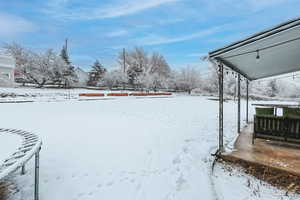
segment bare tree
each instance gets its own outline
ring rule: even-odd
[[[192,67],[188,66],[187,67],[180,69],[177,73],[175,77],[175,79],[176,87],[181,90],[186,91],[187,91],[190,95],[192,90],[201,86],[201,83],[200,74],[198,70]]]
[[[64,81],[69,80],[66,74],[69,68],[68,64],[56,53],[50,49],[44,52],[37,53],[23,47],[15,43],[10,44],[6,44],[4,47],[8,53],[9,53],[15,58],[16,62],[16,71],[22,74],[24,81],[34,83],[39,87],[42,87],[46,84],[60,83]]]
[[[122,70],[115,70],[105,73],[104,78],[104,84],[107,86],[111,89],[114,87],[119,87],[123,86],[123,85],[127,80],[125,75]]]
[[[124,57],[124,52],[119,52],[118,62],[123,69],[125,62],[126,73],[128,80],[129,84],[137,88],[137,87],[142,89],[145,88],[149,90],[156,90],[159,88],[166,87],[166,83],[171,71],[169,66],[167,62],[163,56],[159,52],[155,52],[150,55],[142,48],[135,47],[132,51],[127,51]]]

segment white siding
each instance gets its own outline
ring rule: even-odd
[[[0,54],[0,87],[2,86],[6,87],[10,87],[14,86],[15,81],[14,80],[14,76],[15,62],[13,58],[9,56]]]

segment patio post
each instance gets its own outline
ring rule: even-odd
[[[246,80],[246,122],[248,125],[249,121],[249,116],[248,112],[249,106],[249,80]]]
[[[238,76],[238,121],[237,132],[240,133],[240,121],[241,115],[240,117],[241,111],[241,90],[240,92],[241,86],[241,78],[239,73]]]
[[[220,61],[219,67],[218,65],[219,69],[218,68],[219,72],[218,76],[219,80],[219,152],[223,152],[224,151],[223,144],[223,100],[223,68],[224,68],[222,63]]]

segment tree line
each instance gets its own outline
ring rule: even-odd
[[[165,89],[190,92],[201,85],[201,80],[199,72],[196,68],[190,67],[185,67],[175,70],[170,67],[163,55],[158,52],[148,52],[139,46],[126,52],[119,52],[117,59],[118,66],[114,69],[110,69],[103,66],[99,60],[96,60],[92,66],[90,72],[86,73],[86,77],[84,85],[89,86],[113,89],[114,88],[121,89],[150,90],[157,91],[155,90]],[[16,73],[21,75],[18,81],[24,84],[29,83],[36,84],[37,87],[43,87],[50,84],[65,88],[76,87],[78,81],[82,79],[82,73],[77,73],[76,69],[70,60],[66,46],[63,46],[59,54],[51,49],[41,52],[36,52],[26,48],[16,43],[4,44],[4,49],[14,57],[16,62]]]
[[[190,93],[194,88],[200,87],[201,81],[199,71],[192,67],[186,67],[176,70],[172,70],[163,55],[158,52],[151,52],[153,53],[146,52],[142,47],[138,47],[126,52],[119,52],[117,59],[119,66],[117,69],[108,71],[97,59],[92,68],[92,70],[89,74],[89,78],[88,85],[91,86],[109,87],[110,89],[115,88],[131,88],[137,90],[150,90],[155,91],[161,89],[167,89],[177,91],[186,91]]]
[[[164,56],[158,52],[148,52],[139,46],[126,52],[120,51],[116,59],[117,65],[115,69],[107,68],[98,60],[94,62],[89,72],[85,72],[80,68],[73,65],[70,59],[66,45],[64,45],[59,53],[51,49],[39,52],[35,52],[16,43],[10,43],[3,46],[5,50],[15,58],[16,64],[15,73],[17,74],[16,81],[24,85],[28,83],[34,84],[40,88],[46,85],[53,85],[64,88],[79,87],[93,87],[105,89],[128,89],[146,91],[155,91],[165,89],[172,91],[182,91],[190,93],[194,90],[195,92],[213,94],[218,93],[218,69],[213,66],[209,67],[210,71],[207,73],[200,73],[198,68],[188,66],[175,69],[171,68]],[[285,89],[287,84],[283,81],[271,80],[261,82],[254,82],[249,85],[250,93],[256,95],[268,96],[272,97],[277,96],[296,96],[300,89],[296,86],[289,90]],[[236,96],[237,92],[237,74],[227,69],[224,75],[224,91],[226,95],[232,96]],[[246,81],[242,81],[242,91],[246,89]]]

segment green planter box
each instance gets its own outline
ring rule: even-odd
[[[285,117],[296,118],[300,118],[300,108],[283,108],[283,116]]]
[[[266,108],[256,107],[256,115],[259,116],[274,116],[274,108]]]

